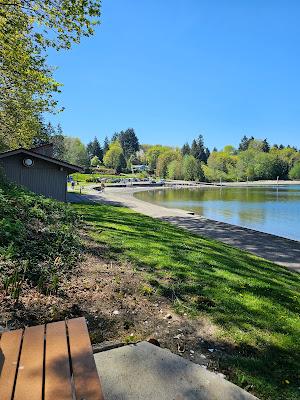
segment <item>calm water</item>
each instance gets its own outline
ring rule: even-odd
[[[210,187],[191,189],[169,189],[141,192],[134,194],[139,199],[172,208],[179,208],[192,211],[208,218],[233,224],[297,240],[300,240],[300,185],[287,185],[283,186],[248,187],[238,188],[216,188]]]

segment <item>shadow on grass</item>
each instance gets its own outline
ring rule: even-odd
[[[174,226],[168,223],[135,213],[125,208],[106,205],[76,205],[84,220],[92,224],[91,236],[100,243],[106,245],[103,249],[103,258],[119,261],[128,261],[149,274],[150,283],[162,294],[183,304],[190,309],[191,315],[205,314],[220,327],[220,340],[230,341],[233,346],[227,346],[227,354],[221,361],[231,375],[233,380],[242,386],[253,385],[257,393],[267,399],[297,399],[300,362],[299,358],[300,350],[299,338],[300,324],[299,316],[300,308],[299,296],[300,282],[299,275],[275,264],[211,239],[207,239]]]

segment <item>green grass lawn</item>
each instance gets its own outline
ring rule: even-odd
[[[86,193],[86,187],[91,186],[93,186],[93,183],[91,182],[81,181],[77,181],[79,182],[78,186],[77,183],[74,187],[74,189],[72,188],[71,183],[68,182],[67,185],[67,190],[71,192],[79,193],[81,188],[82,193]],[[95,184],[94,185],[95,187]],[[100,184],[99,185],[100,187]]]
[[[118,175],[106,174],[95,173],[91,174],[77,173],[73,173],[72,176],[74,180],[80,182],[80,184],[85,182],[90,179],[102,178],[111,179],[117,179],[132,178],[139,177],[140,174],[122,174]],[[94,183],[92,182],[86,182],[89,183]]]
[[[119,261],[129,261],[138,269],[145,271],[151,285],[161,294],[174,300],[174,307],[177,312],[187,312],[194,318],[204,315],[219,327],[216,340],[227,343],[227,354],[221,361],[221,366],[230,372],[231,380],[243,387],[253,387],[253,392],[263,399],[299,399],[300,343],[300,321],[299,317],[300,307],[299,291],[300,287],[300,276],[272,263],[215,241],[203,238],[174,226],[120,207],[81,204],[74,206],[93,227],[90,232],[94,239],[108,245],[107,258]]]

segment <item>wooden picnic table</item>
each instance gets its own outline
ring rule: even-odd
[[[94,359],[86,322],[84,318],[77,318],[68,320],[20,329],[3,333],[0,340],[0,400],[104,400]]]

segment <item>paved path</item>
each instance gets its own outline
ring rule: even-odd
[[[147,342],[142,342],[135,345],[131,345],[95,354],[94,357],[103,388],[105,400],[221,400],[258,400],[256,397],[214,373],[206,370],[202,367],[174,354],[169,351],[155,346]]]
[[[195,233],[208,237],[247,251],[288,268],[294,271],[300,272],[300,242],[291,240],[276,236],[233,225],[208,219],[200,216],[187,214],[189,213],[179,209],[167,208],[153,204],[137,199],[133,196],[134,191],[149,190],[149,188],[140,189],[132,188],[106,188],[103,194],[90,188],[87,195],[83,196],[69,193],[71,201],[83,201],[87,199],[98,202],[122,205],[149,216],[170,222]],[[154,190],[165,190],[160,188]]]

